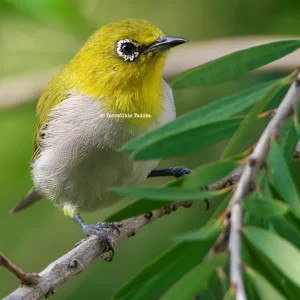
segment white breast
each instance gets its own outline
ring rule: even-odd
[[[115,203],[120,197],[106,191],[108,187],[114,186],[138,184],[144,181],[152,169],[156,167],[158,161],[133,161],[129,153],[118,152],[119,147],[131,139],[143,133],[137,130],[131,130],[116,118],[107,118],[100,102],[82,95],[73,95],[55,107],[51,114],[50,119],[44,131],[45,137],[42,143],[40,155],[33,164],[33,178],[35,186],[39,192],[62,208],[65,203],[70,203],[78,207],[80,211],[94,210]],[[159,120],[153,123],[148,129],[149,130],[175,119],[175,111],[172,93],[168,85],[164,81],[164,109]]]

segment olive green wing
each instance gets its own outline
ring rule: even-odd
[[[70,90],[68,87],[67,82],[63,79],[62,72],[60,72],[51,80],[40,98],[38,102],[36,110],[37,114],[36,130],[34,135],[33,148],[34,151],[32,161],[33,161],[37,158],[41,151],[42,141],[45,137],[45,132],[51,111],[55,106],[63,101],[69,97],[68,91]]]

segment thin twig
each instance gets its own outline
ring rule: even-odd
[[[0,266],[4,267],[5,268],[21,281],[22,284],[30,285],[35,284],[38,282],[39,278],[39,276],[35,274],[29,273],[24,272],[21,268],[17,266],[8,259],[4,254],[0,252]]]
[[[277,110],[275,114],[264,131],[254,149],[253,153],[249,156],[248,161],[245,167],[231,199],[228,210],[231,211],[230,234],[229,242],[230,258],[230,277],[231,285],[236,291],[236,300],[242,300],[247,299],[243,283],[241,268],[241,250],[240,252],[242,221],[242,211],[241,202],[253,189],[259,171],[265,164],[269,150],[271,138],[278,136],[285,120],[290,114],[291,110],[300,99],[300,72],[297,77],[297,78],[288,91]]]
[[[235,170],[230,174],[222,179],[210,185],[208,190],[218,190],[233,184],[239,182],[230,203],[227,213],[227,215],[232,207],[232,214],[235,215],[231,222],[235,227],[230,229],[230,234],[236,237],[230,240],[231,259],[234,255],[235,263],[235,267],[231,273],[231,281],[237,289],[237,295],[243,295],[244,289],[241,281],[237,283],[233,274],[238,276],[241,280],[240,259],[240,244],[241,214],[240,201],[249,191],[249,187],[255,178],[257,173],[265,159],[268,151],[268,147],[271,135],[278,132],[284,119],[288,116],[293,102],[291,98],[295,99],[299,93],[299,88],[296,89],[298,82],[297,80],[292,86],[263,134],[252,155],[246,167],[242,166]],[[51,264],[39,274],[40,278],[38,283],[34,286],[22,286],[6,297],[5,300],[20,299],[39,299],[45,295],[49,296],[53,293],[54,289],[71,279],[75,275],[84,270],[97,256],[109,261],[110,257],[107,253],[107,243],[103,240],[93,236],[78,244],[78,246]],[[131,218],[118,223],[120,233],[111,230],[107,233],[114,246],[127,237],[134,235],[141,227],[156,220],[161,217],[170,213],[182,206],[187,206],[188,202],[179,202],[163,208],[155,210],[152,213]],[[214,248],[217,252],[218,241],[222,246],[229,235],[225,232],[218,240]],[[240,296],[237,300],[245,299]],[[242,174],[243,179],[239,181]]]
[[[14,300],[18,299],[27,300],[38,299],[42,297],[51,295],[56,288],[72,278],[72,277],[85,269],[92,261],[98,257],[107,260],[111,259],[107,252],[107,246],[106,242],[93,235],[84,241],[79,243],[78,246],[60,258],[53,262],[45,269],[39,273],[40,278],[38,284],[33,287],[25,286],[20,287],[3,300]],[[152,211],[152,213],[135,217],[117,223],[120,233],[111,230],[107,233],[114,246],[127,237],[134,235],[145,225],[152,222],[165,215],[167,215],[181,207],[190,207],[190,202],[178,202],[163,208]],[[239,168],[230,174],[222,179],[210,185],[208,190],[218,190],[238,182],[242,169]]]

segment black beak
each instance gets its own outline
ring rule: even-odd
[[[145,53],[152,52],[152,51],[156,52],[169,49],[173,47],[177,46],[184,43],[188,41],[188,40],[179,37],[171,36],[161,36],[152,44],[147,48],[145,49],[143,53]]]

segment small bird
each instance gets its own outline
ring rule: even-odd
[[[175,119],[175,108],[171,89],[161,76],[168,50],[188,41],[182,38],[164,35],[160,30],[144,20],[134,19],[128,19],[103,26],[87,41],[76,55],[49,83],[37,104],[37,122],[34,140],[34,153],[31,166],[34,186],[27,195],[11,212],[16,213],[43,198],[49,199],[70,218],[80,225],[86,235],[99,235],[108,241],[105,228],[114,226],[110,223],[85,224],[79,213],[86,211],[94,211],[113,204],[120,200],[120,196],[110,193],[107,188],[113,186],[139,184],[148,177],[171,176],[179,177],[191,173],[189,169],[182,167],[154,170],[159,161],[134,161],[131,155],[117,150],[125,143],[132,139]]]

